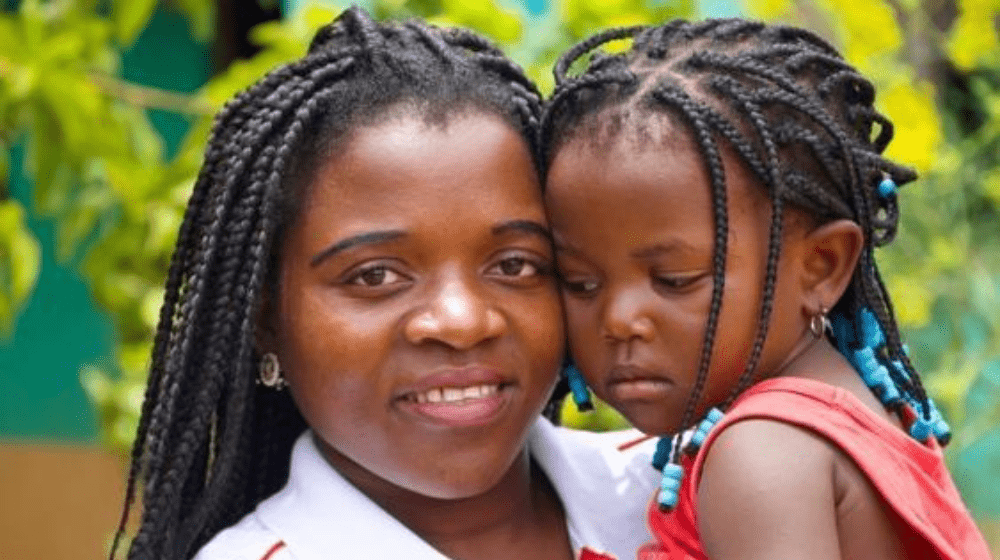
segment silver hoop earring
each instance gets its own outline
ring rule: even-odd
[[[279,391],[283,389],[287,384],[281,374],[279,361],[276,354],[268,352],[264,354],[261,358],[259,366],[259,383],[265,386]]]
[[[823,306],[821,306],[819,311],[811,316],[809,326],[811,332],[817,339],[822,337],[828,323],[827,314],[828,310]]]

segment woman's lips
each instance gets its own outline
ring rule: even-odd
[[[664,373],[632,365],[622,365],[612,368],[607,378],[606,386],[609,396],[617,402],[630,401],[654,401],[666,398],[673,389],[674,384]]]
[[[439,372],[425,377],[408,388],[395,402],[403,410],[433,424],[449,427],[468,427],[488,424],[500,417],[512,399],[513,383],[486,368],[466,368]]]

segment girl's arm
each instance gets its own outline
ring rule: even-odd
[[[836,457],[839,452],[825,440],[807,431],[779,422],[767,420],[748,420],[731,425],[715,439],[705,460],[698,490],[698,525],[704,550],[712,560],[790,560],[795,559],[838,560],[842,557],[837,519]]]

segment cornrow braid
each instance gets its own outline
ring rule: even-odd
[[[278,392],[256,385],[255,328],[265,300],[275,294],[282,236],[294,219],[321,154],[348,140],[353,129],[375,123],[397,107],[439,117],[472,109],[499,116],[523,137],[533,154],[537,154],[537,131],[541,114],[540,95],[522,70],[487,40],[467,30],[440,29],[423,23],[380,24],[359,8],[350,8],[314,36],[306,57],[275,70],[228,102],[216,116],[203,164],[189,200],[166,282],[166,292],[155,337],[149,379],[132,457],[122,515],[111,554],[114,558],[137,495],[142,497],[141,523],[128,551],[129,559],[187,559],[223,527],[231,525],[281,486],[287,478],[291,446],[306,425],[287,392]]]
[[[561,146],[602,119],[619,118],[621,108],[639,116],[657,112],[669,113],[690,133],[710,177],[715,225],[712,297],[697,375],[682,420],[682,429],[692,426],[701,405],[716,405],[724,410],[753,382],[767,333],[775,292],[785,207],[803,210],[820,223],[847,218],[862,228],[865,244],[848,288],[831,311],[856,322],[869,309],[886,337],[884,363],[898,362],[901,366],[888,368],[894,386],[929,418],[932,408],[919,377],[902,346],[890,299],[874,258],[874,249],[893,241],[900,216],[895,192],[879,194],[879,183],[887,179],[900,186],[916,179],[915,172],[882,156],[893,135],[892,123],[874,108],[875,86],[844,60],[833,46],[808,30],[737,19],[712,19],[697,23],[678,20],[656,27],[610,29],[569,48],[554,67],[556,89],[546,104],[541,124],[541,160],[547,167]],[[722,403],[702,403],[720,310],[728,229],[724,177],[717,142],[725,142],[766,192],[772,208],[761,308],[750,355],[736,386]],[[622,54],[595,53],[584,71],[571,76],[570,69],[578,59],[611,40],[633,37],[632,49]],[[674,460],[678,460],[679,437],[674,444]],[[858,345],[858,340],[837,342]]]

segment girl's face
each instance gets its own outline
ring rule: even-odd
[[[453,499],[480,494],[501,480],[521,450],[528,430],[548,398],[555,381],[564,338],[548,231],[536,172],[524,140],[499,118],[473,114],[452,116],[446,124],[428,124],[421,116],[401,117],[355,131],[342,149],[320,164],[299,216],[284,240],[279,296],[271,336],[294,399],[329,461],[358,485],[389,485],[434,498]]]
[[[572,356],[594,392],[648,434],[676,432],[697,376],[713,288],[714,217],[708,174],[702,156],[683,134],[675,132],[667,145],[658,140],[639,144],[622,133],[621,137],[597,144],[586,138],[572,140],[556,154],[548,175],[546,200],[555,239]],[[732,155],[725,154],[729,225],[725,287],[707,384],[698,414],[727,397],[748,361],[761,306],[769,232],[770,206],[761,189]],[[771,327],[758,371],[774,371],[806,329],[801,309],[781,294],[787,287],[782,270],[788,258],[781,258]],[[788,239],[781,247],[785,257],[800,249]]]

